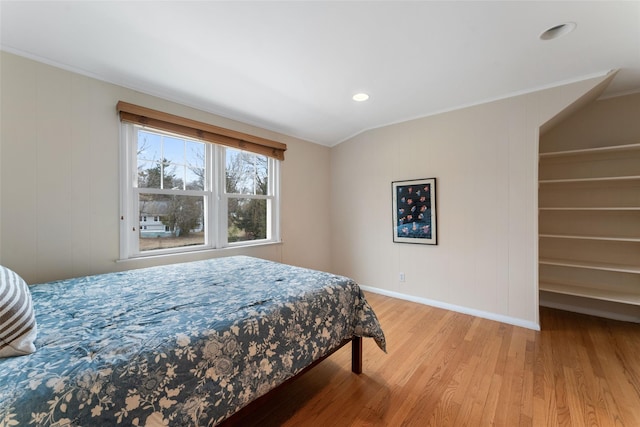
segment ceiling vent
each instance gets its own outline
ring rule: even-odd
[[[572,22],[568,22],[566,23],[560,24],[552,27],[541,33],[539,37],[542,40],[551,40],[556,39],[565,35],[573,31],[577,27],[576,23]]]

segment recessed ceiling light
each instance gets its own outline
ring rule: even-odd
[[[573,22],[569,22],[561,24],[552,27],[546,30],[539,35],[540,40],[549,40],[556,39],[569,33],[573,31],[577,26],[577,24]]]
[[[369,99],[369,95],[365,93],[358,93],[354,95],[353,96],[352,98],[354,101],[361,102],[365,101]]]

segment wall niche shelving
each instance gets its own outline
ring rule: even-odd
[[[640,306],[640,143],[541,152],[539,160],[539,289],[543,291],[571,295]]]

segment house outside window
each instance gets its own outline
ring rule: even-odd
[[[278,230],[278,202],[279,161],[273,158],[130,123],[123,123],[122,195],[121,254],[122,259],[165,253],[175,253],[279,241]]]

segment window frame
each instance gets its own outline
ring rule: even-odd
[[[232,148],[189,136],[131,122],[121,122],[120,191],[120,260],[142,258],[161,255],[176,255],[209,250],[216,250],[233,247],[248,247],[280,242],[280,160],[266,156],[268,164],[268,186],[266,195],[226,194],[226,150]],[[168,190],[138,187],[137,152],[138,140],[138,129],[195,142],[203,143],[205,147],[205,171],[204,190]],[[136,222],[141,216],[139,209],[139,194],[169,194],[168,191],[175,192],[170,194],[201,196],[204,198],[203,206],[204,230],[204,245],[188,246],[140,251],[139,244],[139,231],[141,227],[141,221]],[[267,199],[267,238],[232,242],[228,242],[228,197]],[[265,156],[248,151],[250,155]]]

